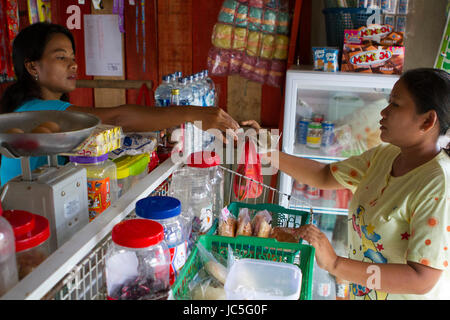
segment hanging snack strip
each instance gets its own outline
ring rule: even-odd
[[[288,52],[289,39],[287,35],[289,30],[289,23],[288,2],[284,0],[253,0],[245,1],[225,0],[219,14],[218,21],[214,27],[212,37],[212,47],[209,52],[208,59],[208,66],[211,75],[224,76],[238,74],[247,79],[277,87],[281,86],[285,71]]]

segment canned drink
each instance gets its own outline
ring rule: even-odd
[[[298,143],[306,145],[307,143],[307,141],[308,127],[311,122],[311,119],[302,118],[299,122],[298,125]]]
[[[308,125],[307,140],[307,147],[313,148],[316,149],[320,148],[321,144],[322,132],[322,127],[321,123],[317,122],[312,122]]]
[[[334,144],[334,125],[332,122],[326,121],[322,123],[322,133],[321,146],[324,147],[328,147]]]
[[[305,197],[306,197],[311,200],[316,200],[320,199],[321,195],[321,190],[315,187],[314,187],[307,185],[305,189]]]
[[[313,122],[317,122],[322,123],[324,120],[324,115],[322,114],[316,113],[314,114],[313,115],[312,120]]]

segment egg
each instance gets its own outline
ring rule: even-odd
[[[7,129],[6,133],[24,133],[24,131],[22,129],[18,128],[12,128],[8,130]]]
[[[49,128],[40,126],[39,126],[35,128],[30,132],[35,133],[52,133],[52,132]]]
[[[51,121],[47,121],[47,122],[42,123],[38,126],[43,127],[45,127],[52,131],[50,132],[57,133],[61,131],[61,130],[60,126],[55,122]]]

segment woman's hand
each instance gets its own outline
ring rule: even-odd
[[[300,227],[298,233],[302,239],[310,243],[315,249],[315,255],[317,263],[319,267],[330,272],[333,269],[338,258],[330,242],[324,233],[319,230],[316,226],[312,225],[305,225]]]
[[[218,107],[213,107],[203,108],[197,110],[199,111],[196,117],[197,119],[202,121],[202,130],[206,131],[209,129],[216,129],[222,131],[222,136],[218,136],[227,144],[227,139],[226,134],[232,135],[233,139],[238,139],[235,130],[240,128],[239,124],[227,113]],[[217,137],[217,133],[215,136]]]
[[[241,124],[243,126],[247,126],[251,127],[257,131],[258,133],[261,128],[260,124],[255,120],[245,120],[247,121],[242,121]]]

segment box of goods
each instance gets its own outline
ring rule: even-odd
[[[388,25],[373,25],[361,28],[357,30],[346,30],[343,51],[341,71],[348,72],[374,73],[385,74],[401,74],[403,70],[405,51],[403,44],[404,36],[402,32],[394,32],[392,26]]]

